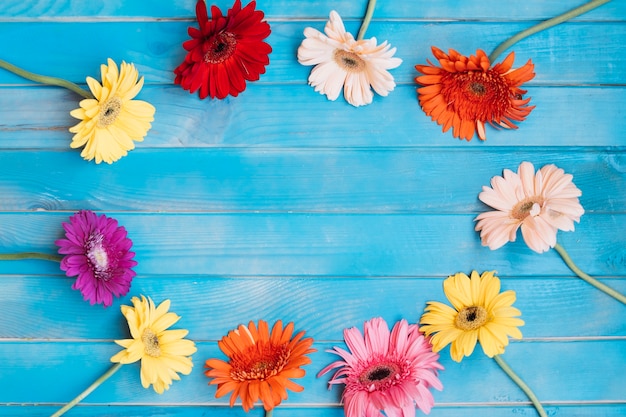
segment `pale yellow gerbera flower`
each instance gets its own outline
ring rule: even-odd
[[[125,348],[111,358],[112,362],[127,364],[141,360],[141,382],[143,387],[148,388],[151,384],[155,391],[160,394],[167,390],[174,380],[180,380],[178,373],[188,375],[191,371],[193,366],[190,356],[197,351],[194,342],[183,338],[188,334],[187,330],[180,329],[174,330],[165,330],[180,320],[180,316],[168,311],[170,306],[170,300],[165,300],[157,308],[151,299],[141,296],[141,300],[134,296],[131,300],[134,307],[124,305],[121,307],[122,313],[127,319],[132,339],[114,340],[117,344]]]
[[[352,34],[346,32],[342,19],[336,11],[331,11],[329,20],[326,24],[324,29],[325,35],[313,28],[309,27],[304,30],[305,39],[298,48],[297,57],[300,64],[315,66],[312,70],[308,79],[309,83],[318,92],[326,95],[329,100],[335,101],[343,89],[345,100],[353,106],[360,106],[370,104],[373,99],[372,89],[382,96],[387,96],[396,86],[393,76],[387,70],[398,67],[402,62],[401,58],[393,57],[397,48],[392,48],[386,41],[378,45],[376,38],[355,40]]]
[[[420,321],[422,331],[428,336],[432,335],[431,342],[436,353],[451,343],[451,358],[459,363],[463,357],[471,355],[478,340],[487,357],[503,354],[509,342],[508,336],[521,339],[522,335],[517,327],[524,325],[524,321],[515,317],[521,315],[520,311],[512,306],[516,298],[515,292],[511,290],[500,293],[500,279],[491,272],[484,272],[480,276],[477,271],[472,271],[471,278],[463,273],[458,273],[447,278],[443,283],[444,293],[454,308],[439,302],[429,301]]]
[[[94,97],[93,99],[84,99],[79,103],[80,107],[70,112],[71,116],[82,121],[68,130],[74,134],[70,147],[75,148],[85,146],[81,153],[82,158],[90,161],[94,159],[97,164],[103,161],[110,164],[127,155],[127,151],[134,149],[134,141],[142,141],[151,127],[151,123],[154,119],[155,107],[146,102],[132,99],[139,93],[143,86],[144,78],[138,79],[138,72],[133,64],[122,63],[119,71],[115,62],[109,58],[108,65],[101,65],[102,85],[91,77],[87,77],[87,83]]]

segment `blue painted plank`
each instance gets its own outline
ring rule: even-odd
[[[214,405],[190,406],[182,404],[157,406],[153,405],[129,406],[122,406],[113,404],[99,405],[79,405],[72,412],[67,414],[68,417],[79,415],[85,417],[143,417],[147,416],[170,417],[186,417],[190,416],[199,417],[203,416],[210,417],[218,415],[224,417],[262,417],[264,413],[262,408],[255,408],[246,414],[240,406],[231,407]],[[480,406],[466,405],[457,407],[436,404],[428,416],[435,417],[510,417],[514,415],[533,415],[535,409],[527,405],[499,406]],[[626,416],[626,406],[620,404],[616,405],[606,404],[590,404],[578,405],[561,404],[544,407],[549,416],[554,417],[619,417]],[[277,417],[344,417],[343,407],[338,406],[321,406],[312,404],[306,407],[291,406],[283,404],[274,410],[273,415]],[[57,411],[59,407],[40,405],[36,406],[18,405],[0,408],[0,415],[39,417],[47,417]]]
[[[483,1],[422,3],[408,2],[378,2],[375,11],[375,18],[457,19],[468,20],[521,20],[550,18],[580,5],[581,1],[575,0],[547,1],[539,0],[529,0],[522,3],[514,1],[485,0]],[[195,17],[195,0],[177,1],[162,0],[147,2],[116,2],[104,0],[94,0],[87,2],[75,2],[68,0],[32,0],[28,1],[4,0],[0,5],[0,15],[9,18],[29,18],[38,20],[57,17],[93,17],[99,19],[132,18],[180,18],[191,19]],[[330,10],[334,9],[347,18],[361,18],[366,8],[366,1],[342,0],[322,1],[258,0],[257,7],[265,12],[268,19],[308,17],[306,18],[327,18]],[[614,1],[580,17],[576,20],[616,20],[625,16],[626,8],[623,2]],[[232,6],[233,0],[217,0],[206,2],[225,10]],[[244,0],[241,4],[249,3]]]
[[[178,274],[182,271],[202,275],[247,275],[258,276],[291,275],[364,276],[447,276],[452,273],[470,269],[499,271],[501,275],[540,276],[570,274],[557,252],[538,254],[530,250],[521,239],[496,251],[481,246],[478,235],[474,230],[473,215],[382,215],[282,214],[171,214],[107,213],[127,228],[139,264],[135,270],[140,274]],[[626,248],[623,244],[623,231],[626,227],[626,214],[595,214],[584,217],[574,233],[559,233],[559,240],[581,268],[591,275],[606,276],[626,276]],[[0,213],[0,246],[2,250],[56,252],[53,241],[63,236],[61,225],[71,213]],[[9,274],[58,273],[57,265],[46,261],[0,262],[0,273]]]
[[[539,399],[549,405],[564,402],[576,405],[588,402],[610,404],[620,407],[626,403],[626,393],[623,389],[626,339],[614,341],[598,341],[511,343],[503,357],[509,364],[535,391]],[[61,404],[70,400],[110,367],[109,358],[120,349],[112,342],[55,343],[43,342],[0,343],[0,352],[5,359],[0,364],[0,380],[5,388],[0,391],[0,403],[28,403]],[[194,367],[191,374],[174,383],[162,396],[149,389],[144,389],[139,382],[139,363],[125,366],[82,402],[86,404],[148,404],[152,405],[180,403],[190,406],[228,404],[228,398],[214,399],[215,386],[208,386],[208,380],[203,373],[204,360],[214,357],[225,358],[215,343],[199,342],[197,352],[193,357]],[[444,387],[442,392],[434,391],[435,402],[449,405],[508,406],[519,404],[526,408],[528,401],[525,395],[504,373],[493,360],[478,351],[459,364],[451,360],[446,347],[439,361],[446,369],[439,374]],[[312,346],[319,351],[310,355],[312,363],[305,367],[306,377],[296,380],[306,388],[302,393],[291,393],[284,405],[339,404],[341,389],[327,390],[327,376],[316,378],[315,374],[337,357],[324,351],[335,344],[316,343]],[[208,313],[206,320],[212,319]]]
[[[221,212],[398,213],[479,213],[489,208],[476,198],[494,175],[501,175],[504,168],[516,170],[521,161],[532,161],[537,169],[546,164],[554,163],[574,176],[574,182],[582,190],[581,202],[587,213],[621,211],[626,204],[626,162],[622,151],[591,151],[563,153],[559,150],[526,147],[511,153],[503,153],[497,148],[476,149],[451,148],[425,150],[416,147],[408,149],[259,149],[255,148],[173,149],[166,153],[155,150],[136,150],[113,166],[87,164],[76,152],[20,151],[0,153],[0,190],[4,197],[0,202],[0,211],[73,211],[84,209],[108,211]],[[449,178],[451,167],[461,167],[469,156],[474,168],[463,172],[463,181]]]
[[[188,329],[195,340],[218,340],[239,323],[262,319],[272,323],[280,319],[294,322],[317,340],[340,340],[344,327],[359,325],[375,316],[382,316],[389,324],[403,318],[415,322],[419,320],[427,301],[447,302],[442,289],[443,277],[224,277],[187,275],[147,276],[141,274],[134,279],[129,294],[114,301],[113,307],[90,306],[77,291],[70,289],[74,279],[59,275],[41,276],[7,275],[0,277],[0,311],[3,319],[0,323],[0,339],[57,339],[69,340],[102,339],[120,339],[128,336],[119,307],[130,304],[131,296],[148,295],[157,303],[165,299],[171,299],[173,310],[182,317],[180,325]],[[626,307],[575,277],[567,276],[558,277],[537,276],[522,278],[512,275],[500,274],[503,290],[515,290],[518,297],[515,305],[521,312],[525,324],[521,329],[525,339],[537,339],[607,337],[626,334]],[[626,278],[605,280],[616,289],[626,293]],[[215,320],[205,320],[209,311]],[[35,315],[38,320],[23,320]],[[460,271],[450,270],[450,275]]]
[[[424,114],[417,101],[416,85],[399,86],[387,98],[375,97],[372,106],[353,108],[341,98],[332,103],[306,85],[268,85],[252,84],[240,97],[223,100],[202,100],[177,87],[145,87],[138,97],[156,106],[155,122],[144,141],[136,144],[137,148],[259,147],[264,148],[377,148],[451,148],[462,151],[470,149],[481,152],[486,148],[497,147],[504,154],[513,154],[522,147],[543,147],[534,150],[538,158],[544,152],[558,151],[567,159],[569,154],[562,149],[555,150],[550,147],[562,147],[573,154],[587,151],[576,147],[618,147],[620,151],[626,144],[622,132],[626,130],[626,110],[626,87],[529,87],[529,94],[536,108],[517,130],[497,130],[487,126],[487,140],[483,142],[474,138],[470,143],[454,138],[450,131],[442,133],[441,127]],[[88,172],[96,169],[80,159],[78,150],[69,150],[72,135],[66,130],[77,123],[68,113],[79,105],[77,96],[60,88],[28,88],[4,88],[0,100],[0,149],[54,149],[70,152],[76,160],[74,169]],[[120,161],[107,171],[114,171],[120,165],[133,163],[136,151]],[[614,164],[623,165],[616,157]]]
[[[109,56],[115,60],[133,62],[147,83],[172,84],[174,79],[173,71],[184,59],[186,53],[181,44],[188,39],[187,30],[189,22],[96,22],[64,24],[47,22],[35,23],[31,22],[3,23],[0,27],[0,39],[37,40],[39,54],[32,54],[19,42],[9,44],[3,51],[2,58],[33,72],[41,72],[84,84],[86,76],[99,77],[99,67]],[[517,67],[531,58],[535,64],[537,76],[532,83],[546,85],[591,85],[624,84],[623,69],[626,65],[626,26],[621,22],[583,23],[572,22],[560,25],[548,31],[539,33],[515,45]],[[427,22],[400,21],[396,22],[375,22],[370,25],[369,34],[381,40],[388,40],[397,50],[396,56],[403,59],[403,64],[391,72],[398,84],[413,83],[418,73],[413,66],[434,60],[430,48],[434,45],[445,50],[452,48],[466,55],[473,54],[481,47],[488,53],[504,40],[529,26],[521,23]],[[262,75],[258,83],[275,83],[306,84],[311,67],[300,66],[296,58],[297,49],[303,39],[303,28],[310,26],[323,30],[324,21],[281,21],[272,24],[272,33],[266,40],[273,48],[266,74]],[[3,70],[0,74],[0,84],[28,85],[33,83]],[[94,47],[94,39],[107,32],[107,40]],[[357,21],[346,24],[347,30],[355,33],[359,26]],[[467,33],[480,33],[482,36],[467,36]],[[45,68],[41,68],[41,62],[46,62]],[[424,40],[416,45],[415,39]],[[55,32],[54,38],[47,35]]]

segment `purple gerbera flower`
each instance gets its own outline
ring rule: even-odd
[[[78,276],[71,288],[80,290],[85,300],[91,304],[102,303],[107,307],[112,305],[112,295],[119,297],[128,293],[132,279],[136,274],[131,268],[138,264],[133,258],[135,253],[131,251],[132,241],[128,238],[126,229],[122,226],[118,226],[117,220],[102,215],[98,216],[93,211],[81,210],[70,217],[70,223],[63,222],[63,227],[66,232],[66,239],[60,239],[54,242],[59,248],[58,253],[65,255],[61,262],[60,267],[69,277]]]

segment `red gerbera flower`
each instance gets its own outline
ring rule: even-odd
[[[225,17],[217,6],[211,6],[212,17],[209,21],[205,0],[198,0],[196,7],[196,14],[200,28],[189,27],[188,32],[192,39],[183,43],[184,50],[189,51],[184,60],[174,71],[176,75],[175,82],[192,93],[198,90],[201,100],[207,97],[223,99],[228,95],[236,96],[246,88],[246,81],[257,81],[261,73],[265,73],[265,66],[269,64],[268,54],[272,51],[271,47],[263,41],[271,33],[269,24],[263,20],[264,12],[255,10],[256,2],[252,1],[242,9],[240,0],[236,1]]]
[[[516,129],[515,121],[523,121],[535,107],[527,105],[531,98],[522,99],[526,91],[519,88],[523,83],[535,78],[534,65],[530,59],[524,66],[513,70],[514,52],[510,53],[504,61],[492,67],[486,53],[479,49],[475,56],[467,57],[450,48],[448,55],[438,48],[432,47],[433,53],[442,67],[435,66],[428,60],[429,65],[416,65],[415,68],[424,75],[416,77],[415,81],[424,87],[418,88],[419,102],[426,114],[443,127],[443,133],[453,127],[453,137],[471,140],[475,132],[481,140],[486,140],[484,123],[505,128]]]

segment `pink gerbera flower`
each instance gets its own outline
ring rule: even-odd
[[[119,297],[128,293],[132,279],[136,274],[132,269],[137,263],[133,258],[135,253],[130,251],[133,242],[127,237],[127,231],[123,226],[119,226],[117,221],[104,215],[97,216],[93,211],[83,210],[71,216],[69,223],[64,222],[63,227],[66,232],[66,239],[59,239],[55,243],[59,248],[58,252],[66,256],[62,259],[60,267],[69,277],[78,276],[71,289],[79,289],[85,300],[93,304],[102,302],[106,308],[112,304],[112,295]]]
[[[437,376],[438,370],[444,367],[437,362],[439,355],[433,352],[431,344],[419,331],[418,325],[413,324],[409,325],[405,319],[396,323],[390,333],[387,323],[381,318],[374,318],[364,323],[364,337],[358,328],[344,329],[344,338],[350,352],[337,347],[327,351],[340,356],[343,359],[332,363],[319,372],[318,377],[333,369],[338,368],[329,383],[329,388],[334,384],[346,384],[343,394],[344,410],[347,417],[370,417],[381,416],[382,411],[388,416],[414,417],[416,406],[425,413],[429,413],[434,404],[434,399],[429,389],[431,387],[440,390],[444,387]]]
[[[557,230],[574,231],[574,222],[578,222],[585,212],[578,199],[583,193],[572,183],[573,176],[552,164],[543,167],[535,173],[535,167],[529,162],[522,162],[516,174],[506,168],[501,176],[494,176],[491,181],[491,188],[483,185],[483,190],[479,195],[479,199],[496,210],[479,214],[475,219],[475,230],[480,232],[482,244],[494,250],[509,242],[515,241],[517,230],[521,228],[523,239],[531,249],[539,253],[545,252],[556,245]]]

